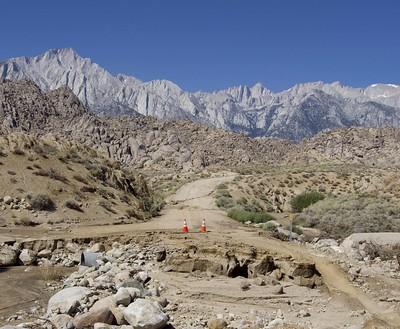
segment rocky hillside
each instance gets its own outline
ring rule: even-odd
[[[63,87],[50,92],[42,92],[40,88],[31,82],[27,81],[6,81],[0,84],[0,118],[3,123],[2,132],[21,131],[39,134],[51,133],[56,136],[78,141],[94,149],[107,156],[132,167],[145,168],[197,169],[213,165],[234,166],[244,163],[273,163],[282,159],[285,152],[292,147],[292,143],[271,139],[255,140],[242,135],[211,128],[186,121],[162,121],[149,117],[123,118],[104,118],[86,112],[84,107],[68,88]]]
[[[333,131],[321,133],[300,143],[295,151],[288,158],[296,159],[306,163],[325,162],[342,162],[358,164],[362,164],[371,167],[391,167],[395,168],[400,166],[400,129],[396,128],[385,128],[381,129],[373,128],[350,128],[346,129],[340,129]]]
[[[119,164],[103,157],[94,150],[75,142],[68,142],[49,136],[38,137],[22,133],[15,133],[0,136],[0,178],[2,182],[0,186],[0,227],[7,226],[38,226],[42,229],[50,224],[54,224],[53,229],[58,226],[82,224],[86,225],[120,223],[144,220],[156,214],[157,208],[156,202],[143,177],[131,171],[120,168]]]
[[[400,165],[399,148],[400,130],[396,128],[375,129],[371,128],[348,128],[321,133],[298,144],[283,140],[265,138],[253,139],[243,135],[209,127],[186,121],[163,121],[150,117],[140,116],[136,117],[112,118],[100,117],[87,111],[70,89],[63,87],[50,92],[44,92],[32,82],[22,80],[17,82],[7,81],[0,83],[0,134],[6,134],[16,131],[26,132],[40,135],[51,134],[59,138],[73,140],[90,147],[107,157],[114,159],[128,166],[137,168],[183,170],[194,170],[213,166],[228,167],[283,164],[288,163],[304,163],[335,162],[358,163],[370,166],[396,167]]]
[[[143,82],[133,77],[122,75],[113,75],[89,59],[80,57],[73,49],[54,49],[35,57],[21,57],[10,59],[0,63],[0,78],[16,80],[29,79],[38,84],[41,89],[46,91],[68,86],[92,112],[115,116],[126,114],[130,116],[142,115],[171,120],[185,119],[215,127],[242,133],[254,137],[266,136],[293,140],[297,141],[314,135],[324,130],[354,126],[367,127],[400,127],[400,89],[398,85],[382,84],[374,84],[364,89],[343,86],[338,83],[326,84],[321,82],[301,84],[276,94],[259,84],[249,87],[245,86],[235,87],[210,93],[200,92],[192,93],[184,91],[171,81],[161,80]]]

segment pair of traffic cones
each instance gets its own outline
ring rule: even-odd
[[[182,230],[183,233],[189,233],[189,227],[188,227],[186,219],[184,219],[184,222]],[[205,219],[203,219],[202,224],[200,228],[200,232],[202,233],[206,233],[207,231],[207,229],[205,223]]]

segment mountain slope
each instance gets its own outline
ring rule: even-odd
[[[294,146],[290,142],[270,139],[255,140],[243,135],[212,128],[187,121],[163,121],[150,117],[141,116],[130,118],[106,118],[87,112],[83,105],[70,89],[64,87],[48,92],[44,92],[31,81],[6,81],[0,83],[0,135],[6,135],[13,132],[22,132],[41,135],[51,134],[62,140],[73,140],[97,150],[101,154],[119,161],[127,166],[139,168],[184,169],[204,168],[213,165],[228,167],[244,163],[273,163],[281,160],[285,152]]]
[[[2,183],[0,187],[0,226],[14,224],[21,227],[42,225],[38,228],[45,229],[48,224],[55,224],[66,226],[81,224],[89,225],[131,222],[135,219],[143,220],[154,215],[154,207],[157,203],[153,193],[149,191],[147,184],[142,176],[132,171],[119,167],[117,163],[102,156],[92,149],[70,140],[56,139],[51,136],[37,136],[19,132],[0,136],[0,175]]]
[[[237,132],[241,132],[253,137],[265,136],[290,139],[297,141],[314,135],[322,130],[354,126],[371,127],[400,127],[400,87],[396,85],[375,84],[363,89],[342,86],[338,83],[325,84],[321,82],[300,84],[279,93],[273,93],[258,83],[252,87],[241,86],[209,93],[202,92],[192,93],[186,92],[170,81],[158,80],[143,82],[133,77],[122,75],[114,76],[89,59],[80,57],[73,49],[53,49],[36,57],[20,57],[0,62],[0,78],[13,80],[28,79],[34,81],[43,91],[52,90],[64,86],[68,86],[90,110],[96,113],[113,116],[124,115],[135,116],[139,114],[167,120],[187,120]]]

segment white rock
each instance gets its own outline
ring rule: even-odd
[[[273,320],[268,324],[267,328],[270,329],[282,326],[284,323],[284,321],[282,319],[278,318]]]
[[[145,283],[149,280],[150,277],[149,277],[148,273],[144,271],[141,271],[137,273],[136,277],[140,282]]]
[[[117,292],[114,296],[115,300],[117,305],[121,305],[128,306],[130,303],[132,299],[130,294],[128,290],[126,288],[120,287]]]
[[[29,249],[23,249],[20,254],[19,257],[20,261],[26,266],[32,265],[36,260],[36,253],[33,251]]]
[[[105,250],[105,248],[103,244],[99,243],[95,243],[89,250],[94,253],[104,252]]]
[[[53,325],[56,329],[70,329],[74,328],[72,321],[73,319],[72,317],[66,314],[58,314],[54,316],[53,316],[50,320]]]
[[[160,329],[164,327],[167,323],[168,319],[167,315],[163,312],[160,306],[156,302],[144,299],[138,299],[128,306],[123,312],[126,321],[130,324],[136,329]]]
[[[12,203],[13,202],[13,198],[10,196],[8,195],[3,197],[3,202],[8,205]]]
[[[82,287],[70,287],[62,290],[58,292],[49,299],[48,306],[48,313],[57,312],[67,314],[73,314],[76,310],[79,305],[82,299],[90,294],[90,289]]]
[[[40,251],[37,255],[38,257],[43,258],[50,258],[52,254],[52,251],[48,249],[44,249]]]
[[[17,254],[16,250],[11,247],[7,245],[3,245],[1,246],[0,247],[0,266],[13,266],[17,264]]]

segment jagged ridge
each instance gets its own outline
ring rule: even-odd
[[[269,139],[255,140],[242,135],[208,127],[185,121],[161,121],[151,117],[117,118],[106,118],[87,112],[83,106],[70,89],[64,87],[45,93],[37,86],[31,82],[22,80],[17,82],[7,81],[0,83],[0,119],[3,123],[0,133],[6,134],[16,131],[28,132],[41,135],[50,133],[61,139],[72,139],[97,150],[108,156],[121,162],[126,165],[138,168],[148,167],[155,168],[187,169],[202,168],[212,165],[233,166],[245,163],[273,163],[281,160],[285,152],[293,146],[291,142]]]
[[[124,114],[134,116],[139,114],[153,116],[161,119],[174,120],[184,119],[246,134],[253,137],[264,136],[289,139],[297,141],[325,130],[352,126],[371,127],[400,127],[400,88],[396,85],[375,84],[363,89],[342,86],[338,83],[326,84],[320,82],[297,85],[290,89],[279,93],[273,93],[258,83],[252,87],[242,86],[209,93],[200,92],[194,93],[186,92],[170,81],[162,80],[143,82],[133,77],[122,75],[114,76],[90,60],[79,56],[73,49],[54,49],[33,58],[21,57],[4,61],[0,66],[0,77],[10,79],[32,79],[42,90],[52,90],[67,85],[90,110],[96,113],[115,116]]]

